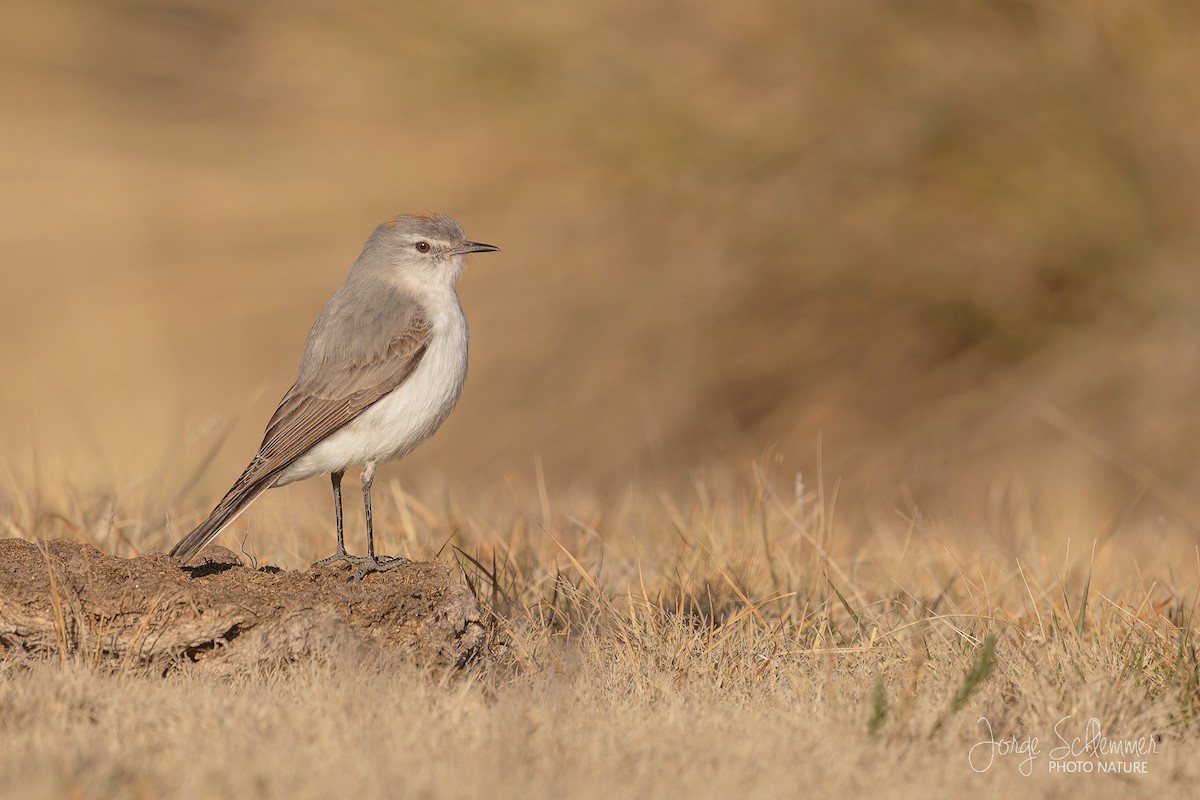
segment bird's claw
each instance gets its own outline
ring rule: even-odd
[[[389,571],[403,565],[412,563],[409,559],[401,557],[382,556],[378,557],[366,556],[356,556],[340,551],[327,558],[323,559],[312,564],[310,569],[322,568],[343,561],[352,566],[358,568],[348,580],[353,581],[360,581],[368,574]]]
[[[385,572],[412,563],[408,558],[384,556],[373,559],[368,556],[364,560],[360,567],[348,580],[353,581],[361,581],[366,575],[377,572]]]

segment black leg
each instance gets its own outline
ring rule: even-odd
[[[368,546],[368,558],[375,561],[375,552],[373,540],[372,508],[371,501],[371,489],[375,472],[375,462],[368,462],[362,474],[361,482],[363,495]]]
[[[338,553],[345,553],[344,540],[343,515],[342,503],[341,484],[343,475],[343,471],[331,472],[331,477],[335,506],[335,513],[337,533],[337,549]]]
[[[337,550],[334,555],[313,564],[313,568],[324,567],[342,560],[360,568],[351,576],[351,580],[361,580],[367,573],[387,571],[401,565],[411,563],[408,559],[387,557],[376,558],[373,537],[373,526],[371,496],[371,489],[376,469],[376,462],[367,462],[361,478],[366,522],[368,545],[368,556],[351,556],[345,551],[341,487],[341,482],[344,472],[340,470],[331,474],[334,497],[337,532]]]
[[[361,580],[366,574],[391,570],[401,565],[411,563],[408,559],[385,556],[381,558],[376,558],[373,537],[373,528],[371,494],[371,489],[377,466],[375,462],[367,462],[361,478],[368,543],[368,555],[360,569],[352,576],[351,580]]]
[[[337,549],[335,554],[312,565],[314,567],[326,566],[340,560],[349,560],[344,544],[344,532],[341,487],[341,480],[345,471],[337,471],[330,474],[333,489],[337,535]]]

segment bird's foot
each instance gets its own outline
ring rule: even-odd
[[[374,559],[368,556],[363,559],[358,570],[351,576],[350,581],[360,581],[368,574],[389,571],[398,567],[412,563],[409,559],[401,557],[382,556]]]
[[[365,575],[377,572],[384,572],[412,562],[408,558],[385,556],[375,557],[350,555],[343,550],[312,564],[311,569],[322,568],[343,561],[352,566],[358,568],[349,580],[354,581],[362,580]]]
[[[352,566],[361,564],[371,560],[366,556],[353,556],[349,554],[343,549],[340,549],[329,557],[318,561],[312,564],[310,569],[314,569],[326,567],[341,561],[344,561]]]

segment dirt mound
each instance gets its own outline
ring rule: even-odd
[[[479,609],[471,593],[454,580],[450,566],[436,562],[417,563],[351,583],[345,565],[292,573],[272,568],[248,569],[230,550],[212,546],[183,567],[162,554],[126,559],[107,555],[88,545],[64,540],[34,543],[18,539],[0,540],[0,659],[19,660],[55,655],[97,662],[234,672],[257,665],[298,660],[343,645],[396,649],[426,664],[461,666],[480,651],[484,638]]]

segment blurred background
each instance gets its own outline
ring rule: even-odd
[[[436,480],[463,490],[531,477],[538,457],[550,488],[677,484],[702,471],[743,471],[756,462],[840,485],[862,510],[997,508],[1013,498],[1092,505],[1113,520],[1134,513],[1193,528],[1200,522],[1197,405],[1200,374],[1200,6],[1191,3],[1037,2],[639,2],[248,3],[208,0],[8,0],[0,36],[0,447],[17,486],[53,479],[100,491],[156,476],[188,524],[208,510],[256,449],[266,420],[292,379],[308,328],[376,224],[402,212],[445,211],[502,253],[474,259],[459,288],[472,328],[471,372],[461,405],[438,436],[389,474],[413,485]],[[327,503],[324,481],[297,490]]]

